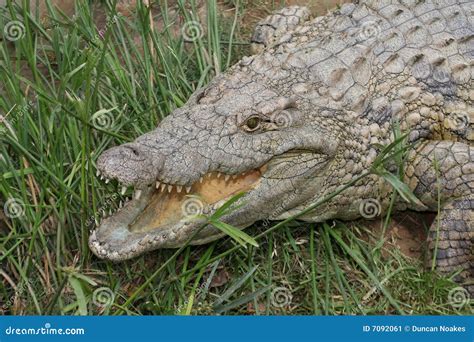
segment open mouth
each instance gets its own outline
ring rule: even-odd
[[[201,182],[193,185],[190,191],[185,192],[176,186],[162,184],[150,194],[145,208],[129,226],[130,232],[146,232],[157,229],[162,229],[178,223],[183,220],[188,220],[199,214],[209,214],[217,206],[239,192],[246,192],[254,188],[260,179],[261,175],[260,169],[251,171],[239,176],[233,177],[216,173],[210,173],[203,177]]]
[[[197,182],[187,188],[175,185],[158,183],[154,185],[135,190],[132,199],[128,200],[109,216],[103,219],[96,230],[91,233],[89,244],[93,252],[100,257],[112,260],[123,260],[153,249],[178,247],[186,242],[193,231],[206,223],[198,218],[200,214],[211,215],[218,208],[233,196],[242,192],[249,192],[257,187],[267,166],[263,166],[257,169],[249,171],[239,175],[227,175],[215,172],[206,174]],[[197,244],[207,242],[219,237],[217,233],[214,238],[207,238],[205,242],[193,241],[193,244]]]

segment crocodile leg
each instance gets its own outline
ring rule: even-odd
[[[408,183],[419,199],[432,210],[440,210],[439,214],[431,226],[428,237],[430,257],[427,261],[427,266],[431,267],[434,259],[434,265],[440,273],[449,274],[460,271],[455,280],[465,286],[473,297],[474,293],[474,257],[473,253],[474,241],[474,147],[460,142],[438,141],[421,144],[410,156],[406,171]]]
[[[291,7],[286,7],[265,18],[258,23],[255,29],[251,40],[252,44],[251,47],[252,53],[256,54],[262,51],[266,47],[275,42],[281,36],[309,19],[311,14],[308,8],[303,6],[289,6]]]

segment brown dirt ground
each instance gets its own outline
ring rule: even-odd
[[[385,247],[389,249],[395,247],[399,248],[404,255],[414,258],[421,259],[424,257],[426,245],[427,232],[436,215],[433,213],[421,213],[410,211],[397,213],[392,215],[392,219],[385,232]],[[360,225],[366,227],[372,232],[375,239],[379,239],[383,231],[384,218],[373,220],[360,220]]]

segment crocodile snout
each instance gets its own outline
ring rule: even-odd
[[[159,172],[163,164],[163,158],[155,154],[151,155],[150,151],[145,149],[143,145],[134,143],[130,143],[115,147],[104,152],[99,158],[97,162],[97,170],[107,179],[116,179],[122,184],[127,186],[132,185],[136,186],[152,184],[156,179]]]

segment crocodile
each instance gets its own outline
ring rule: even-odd
[[[474,263],[473,252],[474,230],[474,111],[473,107],[474,3],[470,1],[365,0],[344,5],[319,17],[312,17],[306,7],[290,6],[272,14],[257,25],[252,40],[253,52],[195,92],[186,103],[161,121],[156,129],[139,137],[134,141],[110,148],[101,154],[96,163],[98,175],[107,182],[113,179],[121,185],[123,193],[133,186],[133,197],[110,216],[104,218],[90,234],[89,246],[98,257],[114,261],[125,260],[159,248],[178,248],[188,243],[195,245],[204,244],[222,237],[224,233],[196,214],[212,215],[235,194],[242,194],[220,220],[241,230],[261,220],[283,220],[298,214],[301,221],[351,220],[385,214],[388,209],[437,212],[437,217],[429,228],[427,248],[430,262],[442,274],[451,275],[474,294]],[[394,188],[385,176],[369,172],[383,146],[389,146],[397,140],[397,129],[404,134],[407,148],[400,163],[387,166],[390,171],[398,170],[398,175],[418,200],[408,202],[400,196],[392,203]],[[314,203],[328,196],[328,200],[306,211]],[[343,191],[336,191],[349,183]]]

